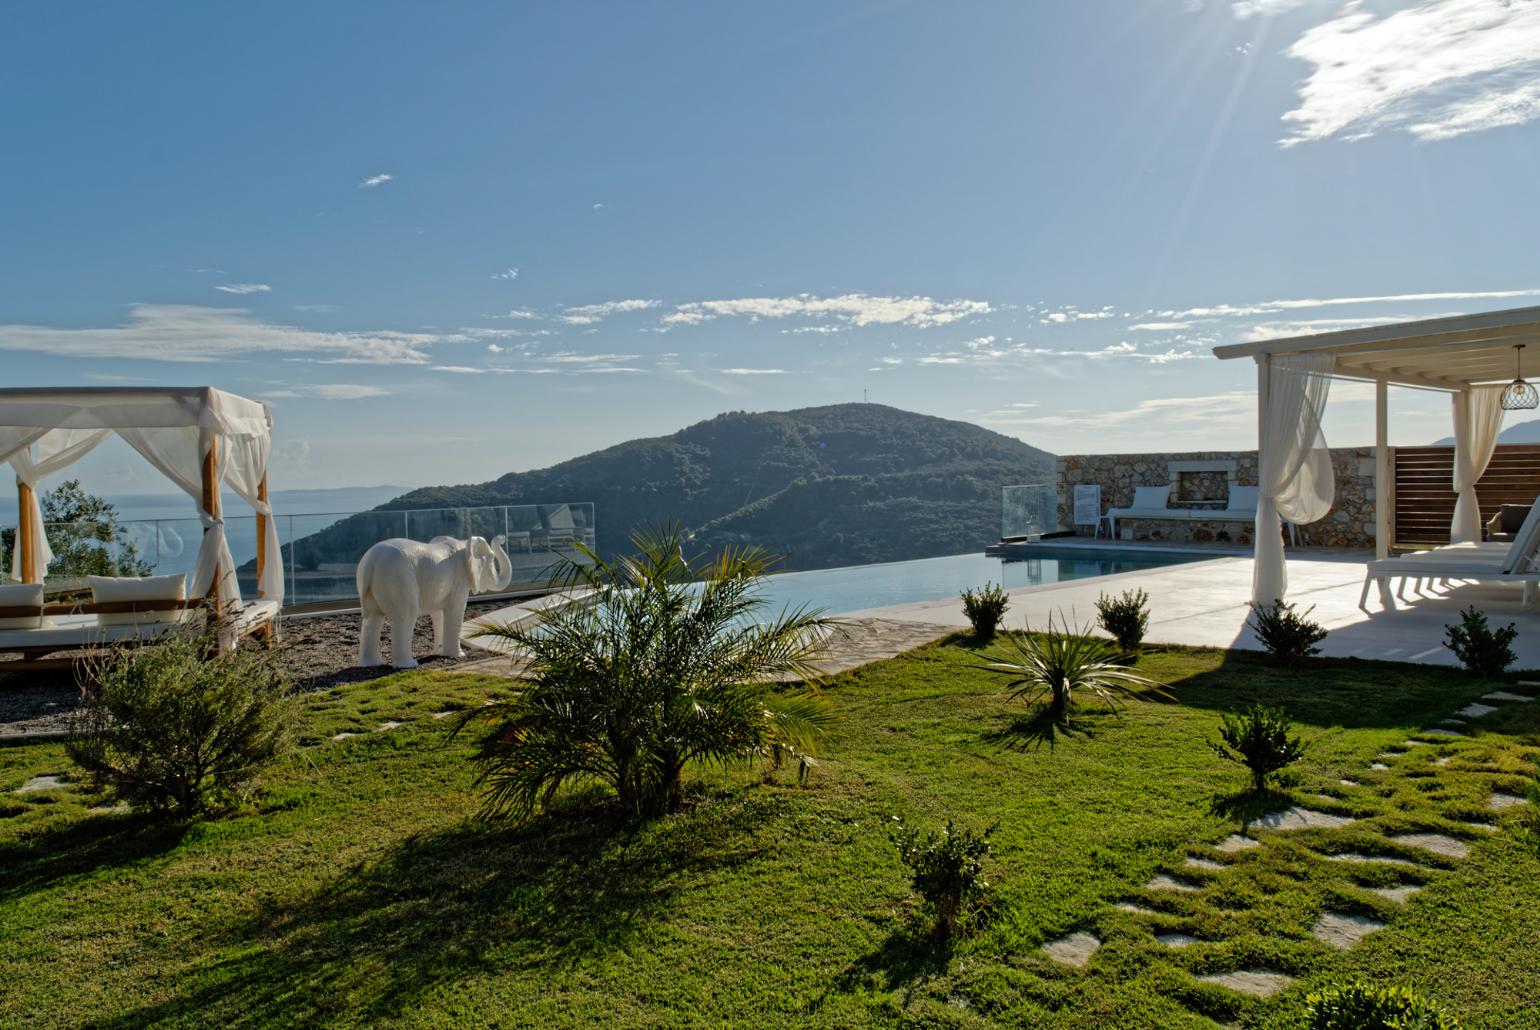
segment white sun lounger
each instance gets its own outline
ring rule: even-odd
[[[1511,582],[1524,584],[1524,605],[1532,604],[1535,584],[1540,581],[1540,568],[1537,564],[1537,553],[1540,549],[1540,498],[1510,544],[1470,543],[1445,546],[1416,554],[1368,562],[1359,608],[1365,608],[1371,583],[1379,582],[1382,601],[1387,608],[1393,607],[1389,586],[1390,579],[1401,580],[1397,595],[1404,599],[1405,582],[1409,579],[1467,580],[1481,582]]]

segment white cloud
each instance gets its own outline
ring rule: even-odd
[[[326,363],[426,364],[428,347],[446,338],[424,333],[393,332],[321,332],[265,322],[240,309],[177,305],[137,304],[130,307],[127,323],[113,327],[70,328],[16,324],[0,325],[0,350],[38,352],[67,357],[203,362],[243,355],[268,354],[304,354]]]
[[[502,346],[494,342],[487,344],[486,349],[491,353],[496,354],[501,353],[505,350]]]
[[[1540,289],[1520,289],[1516,290],[1414,293],[1393,295],[1273,300],[1259,303],[1233,306],[1226,304],[1177,310],[1166,310],[1153,313],[1168,319],[1192,319],[1248,316],[1325,307],[1375,304],[1523,298],[1540,296]]]
[[[520,267],[511,267],[490,276],[495,280],[514,281],[519,277],[520,271]]]
[[[441,372],[456,374],[479,374],[488,371],[487,369],[473,367],[469,366],[449,365],[434,365],[430,370]]]
[[[993,309],[987,302],[971,300],[940,301],[927,297],[893,297],[851,293],[827,298],[803,294],[792,297],[763,297],[693,302],[679,305],[662,320],[666,326],[693,325],[721,317],[746,317],[752,320],[794,317],[813,317],[834,318],[854,326],[899,324],[925,328],[949,324],[971,316],[989,314]]]
[[[1525,122],[1540,116],[1540,4],[1529,0],[1426,0],[1380,17],[1360,0],[1350,0],[1335,17],[1306,31],[1285,53],[1312,66],[1299,88],[1299,106],[1282,117],[1292,128],[1285,145],[1339,136],[1354,141],[1388,130],[1403,130],[1422,140],[1440,140],[1469,132]]]
[[[1114,313],[1110,306],[1097,310],[1084,311],[1072,306],[1047,313],[1044,317],[1038,320],[1044,324],[1061,324],[1089,320],[1098,320],[1114,317]]]
[[[544,355],[538,355],[537,360],[553,364],[574,365],[588,365],[611,364],[633,360],[637,358],[636,354],[589,353],[563,351]]]
[[[238,295],[244,295],[271,292],[271,288],[268,284],[258,283],[231,283],[214,287],[217,291]]]
[[[394,175],[381,173],[367,178],[357,184],[360,189],[377,187],[393,180]]]
[[[295,305],[294,310],[310,313],[334,313],[339,310],[338,306],[331,304],[307,304],[303,305]]]
[[[501,316],[495,316],[502,318],[516,320],[534,320],[543,317],[535,312],[523,309],[513,309]]]
[[[1134,426],[1147,427],[1153,436],[1174,425],[1189,429],[1195,422],[1204,427],[1242,428],[1254,431],[1256,397],[1253,391],[1233,391],[1212,395],[1148,399],[1131,406],[1114,406],[1098,410],[995,419],[994,423],[1062,429],[1090,429],[1103,430]]]
[[[1132,331],[1173,331],[1185,329],[1191,327],[1191,322],[1185,321],[1157,321],[1132,324],[1128,328]]]
[[[776,368],[753,368],[735,367],[719,369],[720,374],[742,376],[765,375],[782,375],[789,374],[787,370]]]
[[[1268,17],[1284,13],[1304,5],[1309,0],[1234,0],[1231,9],[1235,17],[1242,20],[1255,16]]]
[[[561,317],[564,322],[574,325],[590,325],[612,315],[649,309],[659,306],[660,301],[649,299],[626,299],[565,308]]]
[[[361,384],[332,383],[328,384],[315,384],[310,387],[310,392],[321,399],[340,401],[388,396],[396,392],[383,387]]]

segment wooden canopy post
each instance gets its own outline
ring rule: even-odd
[[[203,458],[201,468],[201,503],[203,510],[216,519],[221,517],[217,447],[219,438],[209,430],[203,430],[200,434],[200,445],[203,449]],[[220,593],[220,574],[217,567],[209,589],[209,598],[212,614],[216,617],[221,614],[222,600]],[[205,529],[205,535],[212,530]]]
[[[34,491],[26,483],[18,482],[18,498],[19,504],[17,533],[15,543],[19,557],[20,582],[31,584],[41,583],[43,578],[37,566],[35,554],[35,536],[45,530],[34,520]]]
[[[267,549],[266,532],[268,524],[268,516],[259,510],[256,516],[255,526],[256,534],[256,572],[258,588],[258,598],[264,597],[262,585],[267,559]],[[269,500],[267,474],[265,469],[258,485],[257,498],[265,506]]]

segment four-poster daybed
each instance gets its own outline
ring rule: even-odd
[[[264,404],[208,387],[186,388],[0,388],[0,463],[9,463],[16,475],[19,509],[12,568],[4,571],[21,584],[42,585],[51,557],[38,498],[39,479],[73,464],[109,437],[116,434],[193,500],[204,531],[195,566],[183,590],[132,600],[47,603],[39,589],[28,593],[36,602],[0,606],[0,652],[21,654],[21,660],[0,662],[2,671],[68,664],[48,656],[162,634],[195,610],[203,609],[225,620],[233,637],[259,632],[271,641],[283,596],[284,579],[276,525],[268,498],[267,465],[271,447],[271,417]],[[243,601],[224,531],[221,485],[227,485],[255,509],[257,530],[257,598]],[[103,595],[133,594],[142,580],[97,581]]]

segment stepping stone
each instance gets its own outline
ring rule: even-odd
[[[1173,948],[1184,948],[1201,942],[1198,938],[1188,935],[1179,933],[1155,934],[1155,940],[1163,946]]]
[[[1113,905],[1118,910],[1137,915],[1146,916],[1152,916],[1160,914],[1155,910],[1140,904],[1129,902],[1121,902]]]
[[[1475,830],[1486,832],[1496,832],[1497,826],[1491,823],[1478,821],[1469,821],[1455,820],[1458,824],[1469,828]]]
[[[1432,764],[1438,767],[1446,767],[1450,764],[1452,756],[1444,756],[1435,760]]]
[[[1221,863],[1212,860],[1192,857],[1186,857],[1183,863],[1185,867],[1196,869],[1208,872],[1218,872],[1223,871],[1226,867]]]
[[[1463,859],[1468,853],[1468,846],[1462,841],[1447,835],[1435,833],[1412,833],[1406,834],[1390,835],[1387,839],[1397,843],[1426,850],[1448,858]]]
[[[1355,819],[1330,814],[1297,806],[1292,806],[1287,809],[1262,815],[1257,822],[1262,828],[1273,830],[1293,830],[1310,828],[1333,829],[1351,824]]]
[[[1512,702],[1525,702],[1533,700],[1532,697],[1498,690],[1484,695],[1478,700],[1483,701]],[[1526,683],[1522,685],[1538,685],[1533,683]]]
[[[334,741],[340,741],[359,736],[359,734],[355,732],[344,731],[333,735],[331,738]]]
[[[1165,874],[1159,874],[1152,878],[1145,886],[1147,890],[1167,890],[1183,892],[1197,892],[1200,888],[1195,885],[1178,880]]]
[[[1527,798],[1504,792],[1495,792],[1487,802],[1487,808],[1492,811],[1501,811],[1527,803]]]
[[[1464,733],[1449,729],[1437,728],[1422,731],[1425,736],[1444,738],[1460,738],[1466,736]]]
[[[1420,746],[1428,746],[1426,741],[1407,739],[1397,746],[1403,749],[1409,749]]]
[[[61,776],[48,774],[35,776],[20,787],[16,789],[15,794],[28,793],[62,789],[71,785],[69,781]]]
[[[1092,956],[1099,948],[1102,942],[1095,935],[1084,932],[1077,932],[1055,941],[1044,944],[1043,949],[1052,959],[1063,964],[1083,968],[1088,964]]]
[[[442,719],[459,713],[455,710],[446,710],[444,711],[432,713],[432,718],[437,719]]]
[[[1232,834],[1215,846],[1215,850],[1224,853],[1233,853],[1260,846],[1260,841],[1238,834]]]
[[[1378,855],[1369,855],[1353,852],[1322,856],[1328,861],[1403,865],[1414,864],[1411,860],[1397,857]]]
[[[1467,719],[1456,716],[1441,720],[1440,725],[1453,726],[1464,725],[1468,723]]]
[[[1339,780],[1339,784],[1345,787],[1358,787],[1360,784],[1356,781],[1344,778]]]
[[[1320,917],[1310,931],[1314,937],[1330,946],[1341,949],[1352,947],[1369,934],[1383,928],[1386,923],[1368,917],[1336,912],[1326,912]]]
[[[1457,714],[1471,718],[1478,718],[1497,711],[1496,707],[1482,704],[1478,702],[1472,702],[1464,708],[1459,710]]]
[[[1237,992],[1258,997],[1268,997],[1291,984],[1294,978],[1281,973],[1264,970],[1250,969],[1221,974],[1213,974],[1196,977],[1200,981],[1218,985]]]
[[[1420,885],[1407,885],[1391,888],[1369,888],[1370,892],[1380,896],[1392,902],[1399,904],[1405,904],[1411,896],[1424,888]]]
[[[1369,768],[1374,771],[1387,771],[1390,767],[1384,763],[1378,762],[1370,764]]]
[[[376,732],[388,732],[404,724],[399,721],[385,721],[377,728]]]
[[[92,807],[87,810],[89,814],[104,815],[129,813],[131,809],[127,802],[118,802],[117,804],[109,806],[104,805]]]

